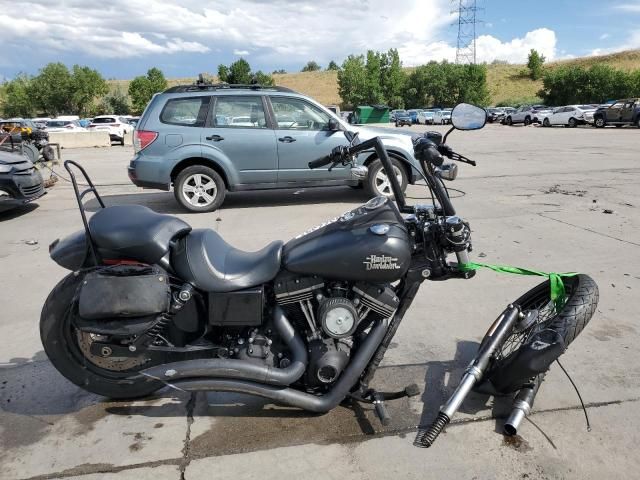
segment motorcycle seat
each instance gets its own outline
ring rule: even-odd
[[[88,223],[92,238],[102,255],[107,258],[113,256],[118,259],[130,259],[149,264],[156,264],[169,250],[171,241],[190,232],[191,228],[187,223],[175,217],[157,213],[147,207],[139,205],[109,206],[100,210],[91,217]]]
[[[254,252],[246,252],[235,248],[230,245],[218,234],[214,231],[209,229],[196,229],[180,240],[172,251],[172,266],[178,275],[198,288],[210,292],[227,292],[244,289],[265,283],[273,279],[280,270],[283,242],[275,241],[258,251]]]

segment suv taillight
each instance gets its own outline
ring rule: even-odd
[[[158,132],[150,131],[138,130],[134,130],[134,136],[133,143],[135,152],[139,152],[148,146],[156,140],[158,136]]]

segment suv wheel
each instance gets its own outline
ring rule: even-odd
[[[550,122],[548,118],[544,118],[543,122],[543,126],[545,127],[549,127],[551,126]]]
[[[528,117],[525,117],[524,121],[524,125],[527,126],[531,124],[531,118],[527,116]]]
[[[510,116],[506,118],[506,123],[509,127],[510,126],[513,124],[511,116]]]
[[[174,184],[174,195],[179,204],[189,211],[196,212],[211,212],[216,210],[222,203],[226,194],[226,189],[223,181],[219,174],[212,169],[202,165],[195,165],[186,168],[179,173]]]
[[[598,117],[594,119],[594,124],[596,128],[604,128],[605,126],[605,121],[603,117]]]
[[[577,126],[577,122],[575,118],[574,119],[573,117],[568,120],[568,126],[571,128],[575,128]]]
[[[370,197],[381,196],[393,197],[393,192],[390,181],[385,172],[379,159],[376,159],[368,165],[369,172],[365,181],[365,188],[367,193]],[[408,182],[406,171],[398,161],[394,159],[390,159],[392,164],[397,178],[403,192],[404,192],[407,186]]]

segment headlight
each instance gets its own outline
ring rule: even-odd
[[[6,165],[0,164],[0,173],[9,173],[12,169],[13,167],[10,165]]]

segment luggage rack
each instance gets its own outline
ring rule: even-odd
[[[82,219],[90,251],[94,259],[96,265],[100,265],[100,259],[97,250],[97,248],[93,240],[82,200],[88,193],[93,193],[101,208],[104,209],[105,205],[95,186],[84,168],[76,162],[71,160],[64,161],[64,167],[69,174],[74,190],[74,192]],[[80,192],[75,173],[72,171],[72,166],[78,169],[82,174],[89,188],[87,188]]]

